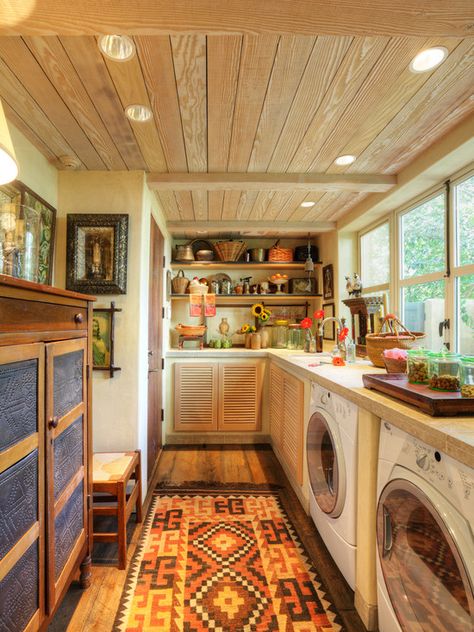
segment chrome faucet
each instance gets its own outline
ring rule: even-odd
[[[322,320],[319,327],[318,335],[322,337],[323,335],[324,326],[327,322],[334,321],[337,325],[337,329],[336,338],[337,346],[344,360],[346,356],[346,349],[344,341],[339,341],[339,335],[343,328],[342,324],[340,319],[336,317],[327,317]]]

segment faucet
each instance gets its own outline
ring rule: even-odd
[[[340,319],[336,317],[327,317],[322,320],[319,327],[318,335],[322,337],[323,333],[324,325],[328,322],[333,321],[337,324],[337,328],[336,339],[337,347],[341,353],[342,356],[345,360],[346,354],[346,349],[344,341],[339,341],[339,335],[343,328],[342,324]]]

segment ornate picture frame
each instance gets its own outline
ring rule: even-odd
[[[122,368],[114,366],[115,327],[115,313],[123,311],[119,308],[115,308],[115,302],[112,301],[109,308],[98,307],[93,309],[92,330],[92,340],[93,370],[108,371],[112,379],[115,371],[120,371]]]
[[[0,206],[4,203],[13,203],[18,204],[22,207],[28,207],[33,209],[39,214],[39,247],[37,268],[34,272],[34,280],[41,284],[48,285],[52,285],[56,220],[57,210],[18,179],[11,183],[0,186]],[[13,273],[13,275],[22,278],[27,278],[21,272]],[[21,221],[23,217],[20,215],[17,219]]]
[[[128,214],[67,214],[67,255],[66,288],[75,291],[92,294],[126,294],[127,276],[128,222],[129,218]]]
[[[323,283],[323,298],[326,300],[334,299],[334,280],[333,265],[329,264],[324,266],[322,271]]]

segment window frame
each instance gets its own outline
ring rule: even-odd
[[[375,222],[358,232],[358,267],[362,276],[362,238],[369,233],[375,230],[384,224],[388,224],[389,232],[389,277],[388,282],[384,283],[365,287],[363,286],[362,294],[384,291],[388,293],[390,287],[392,276],[392,265],[393,239],[392,221],[390,216],[386,216],[383,218]],[[362,277],[362,282],[364,282],[363,275]]]

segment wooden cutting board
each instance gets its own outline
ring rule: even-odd
[[[432,416],[474,415],[474,398],[463,398],[459,392],[445,392],[432,390],[426,385],[409,383],[406,373],[392,373],[388,374],[363,374],[364,387],[378,391],[415,406]]]

